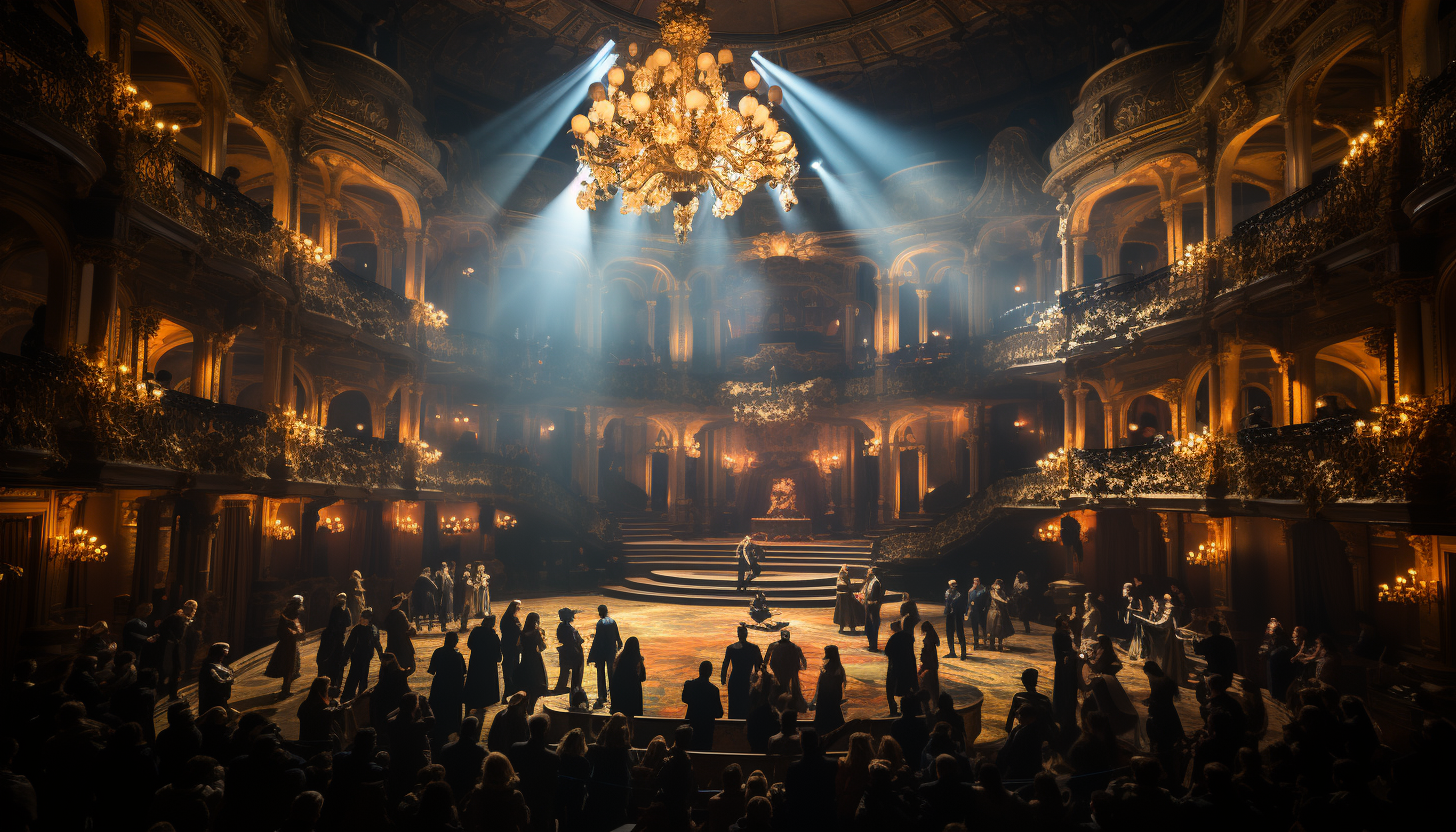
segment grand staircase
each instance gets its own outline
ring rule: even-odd
[[[834,606],[836,576],[841,565],[847,565],[856,586],[862,581],[870,560],[871,542],[863,540],[760,544],[765,555],[760,576],[751,583],[752,590],[736,591],[737,571],[736,548],[739,539],[720,538],[699,540],[674,540],[664,524],[642,519],[621,519],[625,575],[621,584],[605,586],[601,591],[612,597],[658,603],[721,606],[747,606],[756,589],[764,592],[771,608]]]

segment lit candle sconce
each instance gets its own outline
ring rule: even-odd
[[[478,523],[475,519],[467,517],[459,518],[452,516],[448,519],[440,518],[441,533],[447,535],[459,535],[474,532],[478,527]]]
[[[1213,542],[1198,545],[1197,550],[1189,550],[1186,554],[1186,561],[1189,565],[1202,566],[1221,566],[1227,562],[1227,550]]]
[[[1423,604],[1440,603],[1440,580],[1417,580],[1417,570],[1413,568],[1407,570],[1407,576],[1396,576],[1394,587],[1387,583],[1379,584],[1377,600],[1381,602],[1405,604]]]
[[[345,525],[341,517],[320,517],[317,527],[318,530],[328,533],[342,533],[345,529]]]
[[[497,516],[495,522],[496,527],[503,530],[513,528],[517,525],[517,520],[513,515],[501,513]]]
[[[1061,534],[1060,530],[1062,522],[1058,519],[1052,521],[1045,525],[1037,528],[1037,535],[1038,539],[1044,542],[1059,542]]]
[[[402,517],[396,516],[395,525],[395,530],[400,533],[413,535],[421,533],[421,526],[417,520],[407,514]]]
[[[694,440],[691,444],[686,447],[685,452],[688,457],[695,459],[701,458],[702,452],[700,441]]]
[[[295,537],[296,531],[292,526],[284,524],[281,520],[275,519],[268,530],[269,536],[276,540],[291,540]]]
[[[882,444],[879,438],[874,438],[865,443],[865,452],[867,456],[874,457],[879,457]]]

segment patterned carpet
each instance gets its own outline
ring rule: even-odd
[[[576,624],[588,640],[593,631],[596,605],[606,602],[624,638],[636,636],[642,646],[648,677],[643,690],[647,714],[680,716],[685,708],[680,699],[682,682],[695,677],[701,660],[713,661],[715,684],[722,656],[746,610],[722,607],[670,606],[614,599],[594,594],[524,598],[522,614],[538,611],[549,634],[554,632],[558,609],[566,605],[579,611]],[[1032,623],[1032,633],[1012,636],[1007,652],[971,651],[968,660],[942,659],[941,667],[942,689],[961,702],[976,688],[985,696],[980,744],[995,743],[1004,738],[1004,719],[1012,695],[1021,689],[1020,676],[1024,668],[1035,667],[1042,673],[1041,692],[1051,695],[1051,628]],[[862,629],[854,635],[838,633],[830,609],[784,610],[793,639],[804,650],[811,667],[801,675],[805,697],[811,700],[824,645],[837,643],[848,677],[845,710],[846,717],[881,717],[889,714],[884,692],[885,656],[868,650]],[[315,639],[303,647],[304,678],[295,683],[292,697],[276,701],[279,681],[262,676],[263,661],[239,674],[231,704],[238,710],[260,710],[276,719],[286,737],[297,736],[296,712],[315,670]],[[442,645],[443,633],[431,630],[414,638],[420,668],[410,680],[414,689],[427,693],[431,677],[423,671],[432,651]],[[1119,676],[1133,702],[1138,703],[1149,694],[1139,665],[1131,663]],[[1188,731],[1201,725],[1194,696],[1184,695],[1178,705]],[[944,639],[944,622],[938,602],[920,601],[920,610],[928,612]],[[779,637],[776,633],[750,631],[750,640],[765,648]],[[545,653],[549,682],[556,679],[556,653],[552,648]],[[595,668],[587,666],[585,687],[590,697],[596,694]],[[880,646],[889,635],[892,605],[886,604]],[[1283,724],[1283,710],[1270,703],[1271,722]],[[543,700],[565,709],[567,696],[559,695]],[[497,615],[505,608],[504,600],[495,603]],[[1277,724],[1270,732],[1277,737]]]

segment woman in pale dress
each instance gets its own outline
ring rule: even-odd
[[[1084,599],[1084,613],[1082,617],[1082,627],[1080,640],[1084,645],[1096,643],[1101,632],[1101,611],[1094,598],[1093,593],[1086,593]]]
[[[1165,674],[1176,684],[1180,684],[1186,678],[1186,655],[1182,640],[1173,621],[1172,597],[1165,594],[1153,618],[1143,618],[1148,639],[1148,658],[1157,661]]]
[[[351,584],[348,590],[348,599],[347,606],[352,626],[356,626],[360,621],[360,615],[365,606],[365,590],[362,575],[359,570],[353,570],[351,574]]]
[[[988,645],[999,651],[1004,649],[1004,641],[1015,633],[1014,623],[1009,610],[1009,599],[1005,593],[1002,580],[996,579],[990,590],[990,607],[987,619],[987,633]]]
[[[833,620],[840,633],[844,633],[847,626],[850,633],[854,633],[856,627],[864,624],[864,610],[863,603],[855,598],[853,586],[848,567],[844,565],[839,570],[835,585],[836,597]]]

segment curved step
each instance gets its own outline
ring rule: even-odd
[[[737,566],[735,561],[712,562],[687,557],[644,560],[629,560],[626,565],[634,572],[657,570],[693,570],[715,572],[736,575]],[[762,565],[765,569],[778,572],[800,572],[827,575],[831,577],[837,575],[840,563],[822,563],[795,561],[771,561]],[[867,565],[848,564],[852,578],[862,579]]]
[[[811,588],[817,590],[833,590],[836,580],[836,574],[770,571],[764,571],[753,580],[753,585],[763,589]],[[695,569],[682,570],[653,570],[648,574],[654,580],[666,583],[691,586],[719,587],[736,585],[736,573]]]
[[[740,606],[746,611],[751,596],[745,594],[693,595],[654,590],[644,590],[618,585],[601,586],[603,594],[612,597],[649,603],[712,606]],[[780,608],[833,607],[834,599],[832,595],[826,597],[808,596],[790,596],[769,598],[771,607]]]

